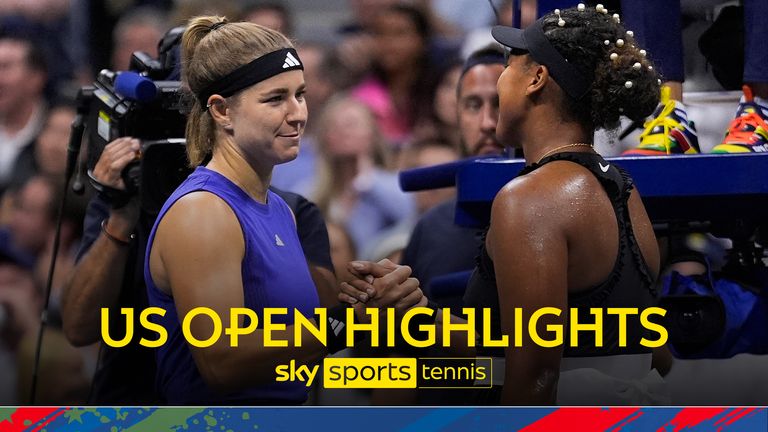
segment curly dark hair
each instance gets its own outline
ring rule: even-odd
[[[582,11],[572,8],[562,10],[559,17],[552,12],[543,17],[543,26],[546,37],[563,57],[586,75],[594,77],[591,87],[586,96],[577,100],[564,93],[565,114],[583,123],[590,125],[594,128],[617,128],[621,114],[635,121],[641,121],[653,112],[659,102],[660,90],[659,76],[651,62],[644,54],[634,38],[611,14],[598,12],[589,7]],[[558,24],[560,17],[566,22],[562,28]],[[617,54],[615,60],[611,59],[611,53]],[[623,45],[619,46],[618,39],[623,40]],[[641,67],[635,68],[637,62]]]

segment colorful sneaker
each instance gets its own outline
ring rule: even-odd
[[[644,131],[640,137],[640,143],[638,147],[625,151],[623,155],[646,155],[691,154],[700,153],[697,134],[693,122],[689,121],[683,103],[670,99],[670,87],[663,86],[661,92],[661,103],[653,114],[653,119],[646,122],[644,126]]]
[[[730,124],[722,143],[713,148],[712,153],[737,153],[760,152],[768,152],[768,125],[766,121],[766,116],[762,108],[755,102],[751,88],[746,85],[743,86],[744,100],[740,103],[736,117]]]

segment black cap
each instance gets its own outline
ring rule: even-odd
[[[527,51],[534,60],[548,68],[550,74],[553,78],[567,94],[578,100],[584,97],[590,89],[592,80],[560,54],[545,36],[543,28],[543,18],[540,18],[524,30],[505,26],[494,26],[492,30],[492,36],[501,44],[508,47]]]

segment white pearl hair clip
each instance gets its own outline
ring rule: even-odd
[[[604,14],[608,12],[607,9],[604,8],[603,4],[597,4],[596,7],[596,11],[599,13],[604,13]]]
[[[648,71],[653,71],[653,67],[649,65],[648,67]]]
[[[587,8],[586,7],[584,3],[579,3],[577,7],[577,10],[579,11],[583,11]]]
[[[634,35],[633,31],[629,30],[627,32],[626,30],[626,35],[631,38],[631,37],[635,36]]]
[[[631,81],[626,81],[624,85],[625,87],[625,88],[629,89],[632,88],[633,84],[633,82]]]
[[[564,27],[566,23],[562,18],[560,14],[562,14],[561,13],[560,9],[555,9],[554,12],[556,16],[557,14],[558,19],[558,23],[557,23],[559,27]]]
[[[604,45],[608,46],[610,45],[610,41],[609,40],[605,40],[604,43]]]
[[[617,60],[618,58],[618,54],[616,53],[611,53],[610,55],[610,59],[613,61]]]
[[[641,55],[645,57],[647,54],[646,50],[642,49],[639,51]]]
[[[619,14],[613,14],[612,17],[616,23],[621,23]]]
[[[617,39],[616,44],[619,47],[623,47],[624,45],[624,40],[622,39]]]
[[[636,70],[640,70],[642,66],[640,62],[635,62],[633,65],[633,69]]]

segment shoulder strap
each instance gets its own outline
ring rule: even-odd
[[[633,182],[631,178],[626,171],[605,159],[597,153],[589,152],[562,152],[546,157],[539,162],[525,167],[518,175],[524,175],[534,171],[546,164],[555,161],[563,160],[579,164],[589,170],[600,182],[606,191],[609,197],[614,204],[625,203],[634,187]]]

